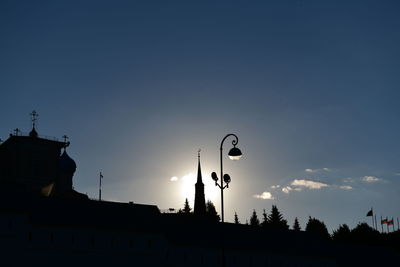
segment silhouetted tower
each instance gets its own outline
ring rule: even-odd
[[[204,189],[204,185],[202,181],[201,167],[200,164],[200,149],[198,152],[198,167],[197,182],[195,185],[195,194],[194,209],[194,213],[200,215],[202,215],[206,213],[206,207]]]

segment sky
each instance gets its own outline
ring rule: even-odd
[[[352,227],[361,222],[371,222],[365,215],[372,206],[377,216],[399,217],[400,187],[399,103],[400,65],[400,4],[396,1],[71,1],[0,1],[0,138],[5,140],[16,127],[27,133],[31,130],[30,112],[35,109],[39,115],[36,131],[41,135],[58,137],[68,134],[71,144],[66,151],[78,163],[74,179],[74,188],[94,198],[98,197],[99,171],[104,175],[102,197],[109,200],[157,205],[160,210],[182,208],[186,197],[193,206],[197,167],[197,151],[201,148],[201,162],[206,198],[212,200],[220,213],[220,196],[210,177],[212,171],[219,173],[219,145],[225,134],[236,133],[243,156],[240,161],[230,161],[227,156],[232,138],[224,142],[224,173],[229,173],[232,179],[230,186],[224,191],[225,221],[233,221],[235,211],[243,224],[255,208],[260,218],[264,208],[268,213],[275,204],[291,226],[296,216],[304,230],[309,215],[324,221],[330,231],[345,223]]]

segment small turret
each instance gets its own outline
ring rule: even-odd
[[[64,150],[61,156],[60,157],[60,165],[59,163],[60,171],[63,173],[67,174],[71,174],[73,175],[75,173],[77,166],[75,162],[67,153],[65,149]]]
[[[55,187],[55,193],[59,195],[59,194],[63,194],[72,190],[73,190],[73,181],[72,183],[73,176],[76,170],[76,164],[74,160],[68,155],[65,149],[64,150],[59,160],[59,176],[56,182]]]
[[[38,115],[39,116],[37,112],[34,110],[30,113],[31,117],[32,125],[32,129],[30,133],[29,132],[29,136],[33,138],[37,138],[38,136],[38,134],[35,128],[36,123],[37,119]]]

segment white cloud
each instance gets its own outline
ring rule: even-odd
[[[354,183],[355,181],[356,180],[350,177],[347,178],[343,179],[343,182],[346,183]]]
[[[377,182],[383,180],[379,178],[374,176],[365,176],[360,179],[363,181],[369,183]]]
[[[173,182],[178,181],[178,177],[174,176],[170,178],[170,181]]]
[[[252,196],[259,199],[274,199],[274,198],[270,192],[264,192],[260,194],[256,194]]]
[[[272,189],[276,189],[280,188],[280,185],[275,185],[271,186]]]
[[[312,169],[309,168],[305,169],[305,172],[311,173],[315,173],[318,172],[318,169]]]
[[[354,188],[351,186],[347,185],[344,185],[340,186],[340,189],[347,190],[351,190]]]
[[[324,167],[326,168],[318,169],[313,169],[309,168],[305,169],[305,172],[310,173],[316,173],[322,171],[329,172],[333,169],[328,168]]]
[[[287,193],[285,194],[289,194],[291,190],[292,191],[294,189],[289,186],[287,186],[282,188],[282,192]]]
[[[320,189],[324,187],[328,187],[328,185],[324,183],[301,179],[300,180],[296,179],[290,184],[293,186],[300,186],[305,187],[311,189]]]

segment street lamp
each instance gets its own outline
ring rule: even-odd
[[[223,191],[225,188],[229,188],[229,184],[231,180],[230,176],[227,174],[223,174],[223,152],[222,154],[223,148],[223,144],[226,139],[231,136],[235,138],[232,142],[233,148],[232,147],[228,153],[229,158],[232,160],[238,160],[242,157],[242,152],[236,146],[238,142],[238,137],[234,134],[228,134],[222,139],[220,147],[220,174],[222,178],[218,184],[218,182],[219,178],[215,172],[212,172],[211,176],[214,181],[215,181],[215,185],[218,186],[221,190],[221,220],[223,224],[224,222],[224,216],[223,195]]]

